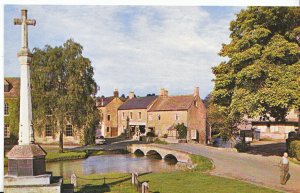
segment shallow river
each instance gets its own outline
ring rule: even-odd
[[[173,171],[177,169],[176,165],[165,162],[167,161],[148,158],[146,156],[142,157],[138,157],[132,154],[114,154],[110,155],[91,156],[86,159],[77,160],[71,161],[64,161],[47,163],[46,167],[47,171],[52,171],[54,176],[62,176],[68,178],[74,173],[79,176],[98,173],[103,173],[116,172],[127,173],[136,172],[140,173],[147,172]]]

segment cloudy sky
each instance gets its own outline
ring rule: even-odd
[[[143,96],[149,93],[158,93],[160,88],[166,88],[170,95],[185,94],[191,94],[195,86],[199,86],[201,97],[204,98],[213,88],[211,67],[217,65],[226,59],[217,55],[223,43],[229,43],[229,23],[241,9],[240,7],[193,7],[183,6],[179,7],[167,6],[64,6],[10,6],[6,5],[4,9],[5,13],[4,33],[5,37],[4,48],[4,56],[5,76],[19,76],[19,66],[16,55],[21,45],[21,31],[20,26],[13,26],[13,18],[20,17],[20,11],[23,7],[28,9],[28,18],[37,20],[37,25],[29,28],[29,45],[31,49],[35,47],[43,48],[47,44],[53,46],[62,45],[67,39],[72,38],[83,46],[84,50],[83,54],[91,60],[95,71],[95,80],[100,87],[99,96],[103,95],[107,96],[112,94],[114,88],[118,88],[120,92],[127,95],[129,91],[134,91],[138,96]]]

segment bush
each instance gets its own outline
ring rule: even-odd
[[[287,143],[288,153],[290,157],[295,157],[299,162],[300,160],[300,140],[287,140]]]
[[[155,134],[152,132],[147,132],[146,136],[149,137],[155,137]]]
[[[187,127],[183,124],[185,123],[180,123],[182,124],[177,124],[175,127],[176,131],[177,130],[179,137],[179,139],[185,139],[187,136]]]
[[[168,137],[168,134],[165,134],[161,137],[166,138]]]

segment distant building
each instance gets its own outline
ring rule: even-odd
[[[100,113],[100,122],[99,126],[101,130],[101,135],[105,137],[114,137],[118,136],[118,108],[123,104],[126,99],[127,98],[119,97],[119,93],[117,89],[113,92],[113,96],[107,97],[101,97],[97,98],[96,103],[96,105]]]
[[[4,135],[5,143],[8,144],[16,144],[18,139],[19,123],[19,100],[20,82],[20,78],[4,78]]]
[[[167,90],[161,89],[160,95],[152,106],[148,112],[148,128],[156,133],[160,138],[164,135],[169,135],[167,136],[177,138],[177,132],[174,127],[178,124],[183,123],[188,129],[187,140],[194,140],[201,143],[206,143],[206,110],[205,106],[200,98],[199,93],[199,89],[200,88],[196,87],[194,93],[190,95],[169,96]]]
[[[118,112],[118,132],[119,130],[118,136],[122,133],[126,133],[131,136],[136,135],[145,135],[146,133],[148,119],[147,121],[147,112],[151,107],[156,100],[157,96],[135,97],[134,93],[132,91],[129,95],[129,99],[122,105],[119,107]]]
[[[286,120],[283,122],[276,121],[275,119],[269,116],[262,117],[258,117],[253,119],[245,119],[246,124],[243,124],[238,127],[243,130],[252,129],[259,133],[261,140],[262,138],[279,139],[287,139],[288,137],[288,133],[292,131],[296,131],[298,127],[298,118],[299,114],[300,113],[295,110],[291,110],[286,117]]]

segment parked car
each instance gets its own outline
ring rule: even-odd
[[[98,137],[96,137],[95,144],[98,145],[102,145],[106,143],[106,141],[104,137],[102,136]]]

